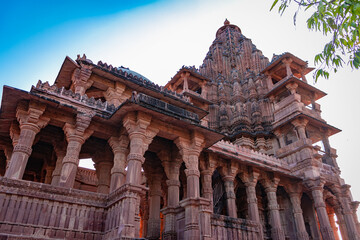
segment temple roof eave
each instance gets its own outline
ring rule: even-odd
[[[328,94],[315,87],[293,76],[289,76],[291,77],[286,78],[275,84],[273,88],[264,96],[265,98],[275,94],[279,92],[282,88],[283,87],[287,84],[291,82],[298,84],[298,86],[309,91],[316,93],[315,96],[315,101],[327,95]]]
[[[71,84],[71,78],[72,74],[75,69],[80,67],[80,65],[69,57],[67,56],[66,56],[63,63],[55,80],[55,82],[54,84],[59,87],[64,86],[64,87],[69,88]]]
[[[293,116],[285,121],[282,121],[278,123],[273,126],[273,131],[288,123],[289,123],[297,118],[301,118],[301,117],[306,119],[310,121],[309,122],[308,124],[311,124],[316,126],[320,128],[325,128],[329,130],[328,133],[328,137],[329,137],[342,131],[341,130],[333,126],[322,120],[321,120],[300,112],[301,113],[298,113]]]
[[[261,72],[263,74],[270,70],[281,62],[283,59],[290,58],[296,63],[301,66],[307,66],[308,63],[305,61],[288,52],[285,52],[277,57],[277,58],[272,60]],[[310,68],[306,67],[306,71],[303,73],[306,74],[313,70],[313,68]]]
[[[180,78],[182,73],[187,72],[188,72],[192,75],[198,78],[207,82],[211,81],[210,79],[197,72],[193,71],[191,68],[183,66],[171,79],[172,80],[168,81],[164,87],[169,88],[170,85],[174,83]]]
[[[156,118],[164,122],[169,122],[184,129],[194,130],[198,131],[204,135],[206,139],[206,147],[210,146],[222,139],[224,135],[216,131],[200,125],[200,120],[197,118],[192,120],[191,118],[181,117],[169,111],[164,111],[143,102],[139,102],[132,100],[127,100],[117,108],[110,114],[109,112],[97,110],[85,105],[81,105],[81,103],[74,103],[66,101],[60,101],[48,95],[41,95],[34,86],[31,93],[26,91],[6,86],[4,86],[2,103],[0,113],[0,135],[8,135],[11,123],[16,120],[16,109],[19,102],[22,101],[36,100],[45,104],[51,108],[57,109],[61,108],[65,112],[67,112],[71,115],[75,115],[78,111],[78,107],[87,109],[90,111],[95,111],[95,115],[93,119],[100,124],[106,124],[103,126],[117,126],[121,125],[121,118],[131,111],[142,111],[152,115]],[[112,132],[109,130],[104,136]],[[66,120],[62,123],[65,124]],[[58,127],[63,127],[59,125]]]

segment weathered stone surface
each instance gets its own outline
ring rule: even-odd
[[[336,161],[336,150],[330,147],[329,136],[339,132],[321,117],[320,105],[315,102],[326,94],[308,84],[305,75],[312,70],[306,62],[289,53],[275,55],[270,62],[241,31],[239,27],[226,20],[217,32],[216,37],[199,69],[183,66],[165,86],[159,86],[143,76],[125,67],[116,67],[100,62],[96,65],[84,55],[73,61],[67,56],[53,85],[39,81],[29,93],[5,86],[0,114],[0,172],[5,174],[0,179],[0,238],[13,239],[131,239],[138,238],[174,240],[179,239],[209,240],[214,239],[340,239],[334,220],[336,214],[342,239],[359,239],[359,224],[356,213],[359,202],[353,201],[349,188],[339,176],[340,171]],[[79,160],[88,158],[93,161],[96,170],[79,168]],[[324,149],[313,144],[322,140]]]

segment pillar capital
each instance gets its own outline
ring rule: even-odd
[[[266,192],[276,192],[278,185],[279,181],[280,183],[280,178],[276,176],[271,177],[267,175],[265,175],[265,177],[261,179],[261,182],[264,187]]]
[[[258,181],[258,180],[260,173],[257,171],[253,171],[253,170],[249,172],[248,171],[244,171],[239,174],[240,178],[246,187],[250,187],[251,186],[255,187]]]
[[[76,68],[73,72],[71,77],[72,85],[73,88],[75,93],[79,93],[80,95],[84,95],[86,90],[93,84],[93,81],[89,80],[90,77],[92,73],[92,66],[84,65],[82,65],[81,68]]]
[[[63,128],[68,144],[66,154],[63,160],[63,164],[59,181],[59,186],[66,187],[73,187],[78,166],[79,162],[79,156],[83,143],[90,137],[93,132],[93,130],[88,129],[90,124],[91,120],[95,113],[93,112],[84,113],[82,112],[78,112],[76,119],[74,124],[66,123]]]
[[[288,83],[285,87],[292,93],[290,94],[296,94],[296,90],[298,86],[298,84],[293,82],[292,83]]]
[[[125,170],[127,159],[128,154],[129,152],[128,148],[129,144],[129,139],[128,137],[125,133],[121,133],[119,137],[115,136],[109,138],[108,142],[113,152],[114,157],[113,160],[113,166],[111,170],[111,175],[110,192],[114,191],[120,187],[125,183],[126,172]]]
[[[180,187],[180,181],[178,180],[166,180],[167,187],[168,186],[173,186]]]
[[[10,136],[12,140],[12,143],[13,147],[18,143],[20,135],[20,130],[18,122],[14,121],[11,123],[10,130]]]
[[[16,116],[20,126],[20,129],[28,129],[36,133],[37,134],[40,130],[41,128],[45,127],[48,123],[50,119],[50,118],[42,116],[45,111],[46,105],[41,103],[30,101],[27,107],[25,102],[21,102],[17,107],[16,112]]]
[[[96,114],[93,112],[89,113],[85,113],[79,112],[76,117],[75,124],[67,123],[64,125],[63,129],[68,142],[70,141],[74,141],[79,142],[82,144],[92,135],[93,131],[89,129],[88,128],[91,122],[92,117]]]
[[[122,84],[123,83],[116,82],[115,84],[115,88],[110,87],[104,92],[104,96],[106,100],[109,104],[113,104],[116,108],[117,107],[127,99],[131,96],[131,92],[127,93],[126,89],[126,85]]]
[[[319,191],[323,192],[323,188],[325,183],[325,180],[321,178],[316,178],[318,179],[308,179],[304,181],[305,186],[310,190],[312,191],[317,190],[321,190]]]
[[[283,136],[284,134],[281,128],[278,128],[272,132],[274,133],[277,138],[278,136],[278,138]]]
[[[200,177],[200,171],[198,170],[190,169],[186,169],[184,170],[187,177],[192,176]]]
[[[122,133],[119,137],[115,137],[115,136],[109,138],[108,141],[109,144],[112,149],[112,150],[114,154],[118,152],[126,152],[128,149],[129,142],[129,138],[127,135],[123,134]]]
[[[195,132],[190,136],[192,137],[188,138],[179,137],[174,141],[180,152],[182,158],[185,163],[187,168],[190,169],[198,169],[199,156],[203,148],[205,141],[204,136],[196,132]]]
[[[306,119],[302,118],[298,118],[296,119],[291,122],[294,127],[297,128],[302,127],[306,127],[306,125],[307,125],[309,121]]]

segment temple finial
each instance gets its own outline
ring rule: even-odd
[[[230,23],[226,17],[224,24],[225,25],[229,25]]]

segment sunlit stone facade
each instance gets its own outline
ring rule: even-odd
[[[359,224],[356,213],[358,203],[352,199],[349,187],[339,175],[340,171],[336,161],[336,150],[331,148],[328,137],[340,131],[321,118],[320,106],[316,101],[327,94],[308,84],[305,76],[312,70],[306,62],[289,53],[276,55],[269,61],[241,31],[237,26],[227,22],[216,32],[216,37],[199,69],[183,66],[165,86],[158,86],[141,75],[124,67],[115,67],[99,61],[96,65],[84,55],[74,60],[66,57],[54,84],[39,81],[29,92],[4,86],[0,117],[0,231],[0,237],[11,239],[131,239],[135,238],[158,239],[302,239],[359,239]],[[79,159],[91,158],[96,170],[79,168]]]

